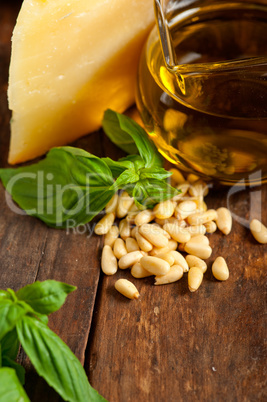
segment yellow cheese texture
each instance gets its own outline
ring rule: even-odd
[[[143,44],[154,22],[153,0],[24,0],[13,32],[8,94],[9,106],[12,111],[9,163],[14,164],[32,159],[48,151],[51,147],[67,144],[88,133],[99,129],[104,112],[108,107],[121,113],[134,102],[134,93],[138,61]]]

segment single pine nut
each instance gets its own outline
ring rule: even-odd
[[[250,223],[250,229],[252,234],[256,241],[257,241],[262,244],[266,244],[267,242],[267,229],[259,220],[255,219],[253,219]]]
[[[205,212],[196,213],[191,215],[187,217],[187,220],[190,225],[196,225],[205,224],[205,223],[213,220],[217,220],[218,216],[217,212],[213,209],[210,209]]]
[[[155,275],[165,275],[170,270],[170,266],[167,261],[164,260],[156,257],[150,256],[146,256],[141,259],[140,262],[143,268]]]
[[[161,233],[160,233],[159,229],[154,226],[150,224],[145,224],[141,226],[140,226],[139,230],[141,235],[147,239],[150,243],[157,247],[166,247],[168,244],[168,238],[166,237]]]
[[[171,266],[169,271],[167,274],[163,275],[158,275],[155,277],[156,283],[155,281],[155,285],[160,285],[172,283],[177,281],[182,278],[183,274],[183,269],[181,266],[177,265],[172,265],[174,266]]]
[[[177,241],[176,241],[172,239],[171,238],[168,242],[168,246],[167,246],[170,252],[171,251],[176,250],[178,246],[178,245]]]
[[[178,245],[176,241],[172,239],[170,239],[168,243],[168,246],[161,248],[155,247],[151,250],[149,254],[152,256],[156,256],[160,253],[166,253],[170,251],[175,250],[177,249]]]
[[[200,235],[204,235],[206,232],[206,228],[205,226],[201,224],[202,225],[197,225],[185,227],[185,230],[189,232],[191,236],[191,237],[195,237]]]
[[[174,265],[178,265],[182,267],[184,272],[188,272],[189,268],[188,264],[186,260],[183,256],[183,255],[178,252],[179,251],[173,250],[175,251],[170,251],[169,254],[171,254],[174,259]]]
[[[137,289],[133,283],[125,279],[120,279],[115,282],[115,287],[117,291],[126,297],[130,299],[136,299],[140,297],[140,295]]]
[[[110,245],[108,246],[113,247],[114,244],[116,239],[118,238],[119,234],[119,228],[116,226],[112,226],[109,231],[105,236],[104,239],[104,245]]]
[[[178,220],[178,219],[174,217],[171,217],[167,219],[160,219],[156,218],[155,221],[158,225],[163,226],[167,223],[170,223],[179,225],[181,227],[185,227],[186,225],[186,224],[185,220]]]
[[[156,218],[161,219],[166,219],[170,218],[173,214],[174,212],[175,206],[174,202],[170,200],[166,200],[166,201],[161,202],[154,207],[153,211],[155,215]]]
[[[171,237],[168,232],[165,231],[160,225],[156,223],[152,223],[151,225],[157,229],[155,230],[159,231],[157,232],[165,236],[166,237],[168,238],[166,239],[171,239]]]
[[[216,220],[217,225],[220,231],[226,235],[227,235],[230,233],[232,226],[232,217],[230,211],[226,208],[222,207],[217,209],[217,219],[210,219],[212,220]]]
[[[205,182],[201,180],[197,180],[192,183],[188,191],[191,196],[194,197],[204,197],[208,194],[209,190],[208,186]]]
[[[174,217],[171,217],[167,219],[163,219],[155,218],[155,222],[159,225],[162,226],[167,223],[177,223],[177,225],[179,221]]]
[[[113,213],[107,213],[96,225],[94,231],[97,235],[103,235],[107,233],[108,233],[113,224],[115,219],[115,214]]]
[[[119,196],[116,214],[118,218],[122,218],[126,216],[134,201],[134,199],[128,195],[129,194],[125,191],[124,190],[120,196]]]
[[[138,279],[147,277],[153,275],[152,273],[148,271],[144,268],[143,267],[140,263],[139,261],[138,263],[134,264],[132,268],[131,269],[131,275],[136,278],[138,278]]]
[[[214,221],[210,221],[204,224],[204,225],[206,228],[207,233],[211,233],[210,234],[215,232],[217,230],[217,226],[215,222]]]
[[[138,228],[136,225],[135,228],[134,226],[132,230],[131,228],[131,237],[135,238],[136,236],[137,231],[138,233]]]
[[[195,292],[198,289],[202,282],[203,278],[203,273],[201,269],[197,267],[193,267],[189,269],[188,276],[188,283],[189,289],[191,292]]]
[[[224,258],[220,256],[216,258],[212,265],[212,271],[213,275],[217,280],[224,281],[228,279],[229,277],[229,271],[228,267]]]
[[[135,224],[135,218],[140,211],[137,206],[133,203],[129,210],[127,215],[126,218],[129,223],[134,224]]]
[[[193,201],[189,200],[187,201],[183,201],[179,203],[175,210],[175,214],[176,218],[180,220],[183,219],[192,214],[196,211],[197,207],[196,203]]]
[[[162,254],[166,253],[170,251],[168,246],[166,247],[160,248],[156,247],[152,247],[154,248],[149,252],[149,255],[153,256],[157,256],[158,254]]]
[[[154,212],[150,210],[143,210],[136,215],[135,220],[135,224],[138,226],[140,226],[146,223],[147,223],[151,222],[154,218]]]
[[[130,237],[125,240],[127,252],[129,253],[133,251],[139,251],[140,249],[137,242],[134,238]]]
[[[191,184],[201,179],[200,178],[200,177],[194,174],[188,174],[187,179],[187,181]]]
[[[101,265],[102,271],[107,275],[112,275],[116,273],[118,268],[117,260],[113,252],[111,247],[109,245],[105,245],[102,250]]]
[[[113,249],[114,254],[117,259],[121,259],[123,256],[127,254],[127,252],[124,240],[120,238],[116,239],[114,244]]]
[[[196,256],[202,259],[207,259],[211,256],[212,252],[211,246],[200,243],[194,243],[194,237],[190,242],[186,243],[184,249],[188,254],[191,254]]]
[[[207,265],[205,261],[201,259],[200,258],[193,255],[187,255],[186,258],[185,258],[190,268],[195,267],[197,267],[201,269],[203,273],[205,273],[207,269]]]
[[[199,205],[198,207],[201,212],[206,212],[208,209],[208,207],[205,201],[203,200]]]
[[[131,228],[130,224],[126,219],[122,219],[119,224],[119,230],[121,238],[125,240],[126,238],[130,237],[131,233]]]
[[[167,231],[174,240],[180,243],[185,243],[189,241],[191,237],[190,233],[183,228],[175,224],[165,224],[163,227],[163,229]]]
[[[203,235],[197,235],[193,237],[192,242],[196,243],[200,243],[205,245],[209,245],[209,240],[207,236]]]
[[[152,250],[153,249],[153,245],[147,240],[138,232],[136,232],[135,237],[138,244],[138,245],[142,251],[148,252]]]
[[[141,211],[140,210],[134,202],[129,209],[128,212],[128,213],[133,214],[133,213],[137,214]]]
[[[180,193],[173,197],[172,200],[174,201],[178,201],[183,197],[184,197],[188,190],[190,186],[191,185],[187,182],[185,182],[181,184],[176,187],[179,191],[180,189]]]
[[[111,213],[115,213],[117,208],[119,196],[116,192],[111,199],[107,204],[105,208],[106,214]]]
[[[166,252],[168,253],[161,253],[157,254],[157,258],[159,258],[164,260],[168,262],[171,267],[174,264],[175,260],[174,258],[170,252]]]
[[[178,185],[183,183],[185,182],[185,178],[184,177],[180,171],[174,168],[172,168],[170,169],[169,170],[170,173],[171,171],[172,175],[170,178],[171,178],[171,182],[172,186]]]
[[[142,250],[139,251],[141,252],[143,256],[147,256],[148,254],[149,253]]]
[[[144,258],[148,258],[147,257],[143,257],[143,254],[139,251],[133,251],[121,257],[119,261],[119,268],[122,269],[126,269],[132,266],[136,263],[140,261],[140,259]]]
[[[205,202],[202,198],[199,197],[193,200],[195,202],[197,206],[197,210],[200,212],[206,212],[208,209],[207,204]]]

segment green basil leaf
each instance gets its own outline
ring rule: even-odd
[[[137,172],[140,169],[145,167],[145,164],[143,160],[140,155],[129,155],[127,156],[119,159],[120,164],[122,162],[129,161],[133,163],[136,170]]]
[[[16,324],[27,312],[24,308],[16,303],[15,303],[10,300],[1,300],[0,303],[0,342],[4,336],[9,332],[12,331]]]
[[[6,356],[3,356],[2,359],[2,367],[9,367],[15,370],[18,378],[21,384],[24,385],[25,381],[25,369],[21,365],[17,363],[13,360]]]
[[[128,186],[134,183],[138,182],[139,178],[139,174],[137,173],[136,172],[134,168],[130,170],[130,169],[124,171],[117,179],[113,186],[115,190],[124,189],[126,192],[128,187]]]
[[[18,378],[14,369],[10,368],[2,367],[0,370],[0,402],[30,402],[30,401],[21,384]]]
[[[109,167],[111,171],[114,178],[116,178],[124,172],[125,170],[134,168],[134,164],[130,161],[113,161],[112,159],[108,158],[102,158]]]
[[[124,151],[129,154],[137,154],[138,150],[135,142],[132,137],[120,129],[122,128],[118,124],[118,120],[116,114],[111,110],[109,109],[105,111],[104,118],[102,122],[102,126],[106,134],[112,142]]]
[[[167,171],[163,168],[145,168],[140,171],[140,180],[147,179],[154,179],[163,180],[171,176],[172,174],[172,173]]]
[[[48,325],[48,316],[44,314],[40,314],[34,311],[32,312],[34,313],[30,314],[30,315],[35,317],[39,319],[43,324]]]
[[[0,303],[1,301],[1,300],[6,299],[7,299],[11,300],[11,296],[9,292],[8,291],[0,290]]]
[[[42,282],[37,281],[33,284],[27,285],[16,292],[16,295],[19,300],[22,300],[31,306],[34,311],[41,314],[48,314],[52,313],[56,311],[62,306],[66,299],[67,295],[76,289],[76,287],[71,285],[53,280],[47,280]]]
[[[18,299],[17,298],[15,293],[13,289],[8,288],[7,290],[8,294],[9,292],[10,298],[13,302],[17,302]]]
[[[127,157],[119,159],[118,161],[113,161],[112,159],[108,158],[102,158],[107,164],[109,167],[111,171],[114,178],[118,178],[122,173],[128,169],[130,170],[134,170],[137,172],[142,168],[144,167],[144,162],[140,156],[138,155],[128,155]]]
[[[18,336],[23,348],[27,354],[39,375],[43,377],[51,387],[52,387],[60,394],[62,398],[69,401],[82,402],[88,401],[97,402],[102,402],[106,400],[96,392],[90,385],[84,370],[80,362],[63,341],[45,325],[33,317],[25,316],[17,325]]]
[[[162,158],[157,150],[155,146],[150,140],[145,130],[138,124],[133,120],[125,115],[117,113],[109,109],[104,112],[104,118],[102,122],[103,128],[108,137],[117,145],[123,149],[121,145],[126,140],[128,144],[131,138],[135,143],[140,155],[145,163],[145,167],[162,166]],[[136,152],[129,152],[131,153],[137,153]]]
[[[110,188],[114,182],[111,171],[105,162],[99,158],[82,150],[70,147],[62,147],[60,148],[54,148],[47,154],[46,158],[35,164],[28,166],[15,169],[2,169],[0,175],[3,183],[15,202],[30,215],[35,216],[44,221],[47,225],[59,228],[69,226],[71,222],[72,227],[89,222],[95,216],[101,211],[112,197],[114,193]]]
[[[14,328],[14,329],[6,334],[3,338],[0,343],[1,345],[1,351],[3,356],[6,356],[13,360],[15,360],[17,356],[19,348],[19,342],[16,330],[16,328]]]
[[[152,208],[158,203],[171,198],[178,194],[179,192],[178,190],[172,187],[167,183],[163,181],[154,179],[146,179],[144,180],[140,180],[135,186],[133,190],[132,195],[135,199],[136,205],[141,209],[148,208]]]
[[[29,304],[22,300],[17,300],[17,304],[23,308],[24,308],[28,315],[29,315],[33,316],[37,318],[42,322],[45,324],[48,324],[48,319],[47,315],[43,314],[41,314],[35,311]]]

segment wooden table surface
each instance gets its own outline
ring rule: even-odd
[[[130,272],[120,271],[113,277],[104,276],[100,271],[101,238],[84,233],[71,233],[46,227],[42,222],[34,218],[13,213],[6,204],[5,191],[0,184],[0,287],[17,289],[36,280],[55,279],[75,285],[79,288],[69,296],[64,306],[50,317],[49,325],[70,347],[84,365],[91,384],[110,402],[129,402],[134,401],[149,402],[204,401],[264,401],[266,397],[266,350],[263,343],[267,333],[264,318],[266,310],[265,274],[267,265],[266,246],[257,244],[246,227],[240,223],[242,218],[246,222],[252,217],[261,218],[266,225],[267,186],[247,188],[229,196],[229,188],[211,190],[206,202],[210,208],[229,205],[234,216],[233,229],[229,237],[217,232],[209,237],[214,252],[208,262],[209,268],[201,288],[195,293],[189,293],[186,275],[179,282],[165,286],[154,286],[152,277],[141,280],[130,278]],[[0,3],[0,167],[6,167],[9,142],[9,113],[6,95],[10,54],[10,38],[19,8],[20,1]],[[57,401],[61,399],[36,374],[22,350],[18,360],[27,368],[26,390],[32,402]],[[115,158],[123,154],[99,132],[83,138],[74,144],[100,156],[107,155]],[[114,290],[114,283],[120,276],[133,280],[141,294],[140,300],[132,301],[126,299]],[[220,283],[213,279],[210,267],[213,260],[220,255],[226,257],[231,275],[227,282]]]

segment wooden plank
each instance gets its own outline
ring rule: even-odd
[[[266,307],[264,296],[265,273],[267,264],[266,253],[266,246],[257,244],[247,229],[235,220],[231,234],[227,237],[218,232],[209,236],[214,253],[208,261],[209,268],[200,289],[195,293],[189,293],[186,274],[178,283],[155,287],[152,277],[140,280],[132,278],[129,272],[120,270],[115,277],[102,277],[102,288],[96,307],[86,364],[91,384],[111,402],[140,400],[145,402],[174,401],[257,401],[264,400],[265,372],[265,353],[264,340],[266,333],[264,314]],[[241,218],[259,217],[259,211],[262,211],[261,218],[267,223],[266,209],[267,195],[267,185],[260,188],[248,189],[230,197],[229,204],[232,212]],[[140,300],[131,301],[118,294],[114,288],[115,281],[122,276],[134,282],[141,294]],[[229,264],[230,276],[228,282],[220,283],[213,278],[210,267],[213,260],[220,255],[224,256]],[[208,199],[208,206],[216,208],[227,205],[228,189],[213,190]],[[250,213],[250,205],[254,206]]]
[[[99,247],[100,238],[90,236],[90,228],[71,231],[58,230],[49,228],[41,222],[34,218],[14,213],[8,206],[3,187],[0,183],[0,288],[12,288],[16,290],[23,286],[36,280],[54,279],[76,285],[78,289],[70,295],[61,310],[53,314],[49,321],[49,325],[68,345],[80,360],[83,363],[92,317],[99,277],[99,256],[97,251]],[[9,142],[9,125],[10,115],[7,104],[7,89],[8,69],[10,54],[10,38],[19,8],[21,2],[6,2],[0,5],[0,142],[0,167],[6,167]],[[26,390],[32,401],[55,401],[60,399],[53,390],[48,387],[42,379],[37,376],[25,355],[21,352],[19,360],[26,368]],[[96,134],[87,138],[78,141],[73,145],[82,147],[98,155],[102,154],[101,136]]]
[[[99,247],[100,238],[87,238],[88,234],[68,234],[64,231],[53,229],[47,229],[47,235],[45,240],[36,280],[54,279],[72,284],[77,286],[77,290],[68,297],[66,302],[62,308],[57,312],[51,315],[49,322],[49,326],[65,341],[83,364],[93,311],[99,275],[99,264],[97,251]],[[28,376],[26,384],[26,389],[32,401],[49,401],[60,400],[53,391],[48,389],[48,387],[43,380],[39,379],[29,364],[29,361],[23,355],[22,364],[27,368]]]
[[[74,231],[70,232],[48,228],[41,222],[34,218],[23,215],[17,215],[9,209],[6,203],[4,190],[1,185],[0,194],[1,213],[0,218],[0,288],[12,288],[16,290],[23,286],[36,280],[54,279],[66,282],[77,286],[77,290],[73,294],[69,295],[67,301],[60,311],[52,315],[48,325],[66,342],[79,359],[83,362],[93,311],[99,276],[99,256],[97,251],[101,240],[95,236],[91,238],[89,228],[84,234],[82,226],[78,232]],[[46,393],[40,392],[40,382],[33,373],[29,378],[30,387],[27,389],[32,400],[51,400],[51,395],[46,390]],[[20,360],[31,374],[32,369],[23,354]],[[33,395],[40,395],[38,399],[32,399]],[[45,399],[40,399],[42,394]]]

